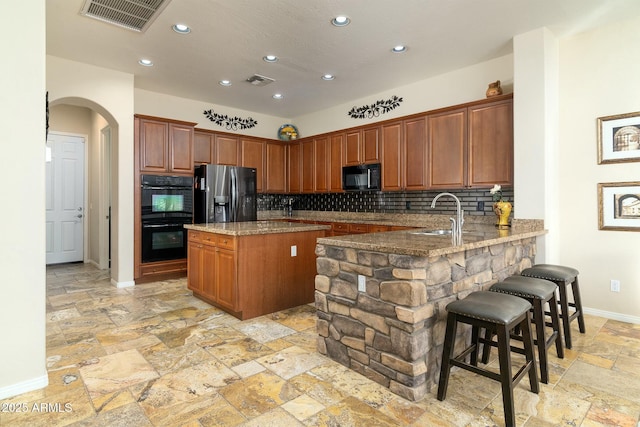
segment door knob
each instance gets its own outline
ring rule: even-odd
[[[81,218],[84,216],[82,214],[78,214],[77,217],[77,218]]]

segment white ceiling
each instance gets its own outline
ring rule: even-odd
[[[293,118],[511,53],[513,36],[544,26],[561,38],[606,23],[640,15],[640,0],[172,0],[143,34],[79,15],[85,0],[47,0],[47,54],[133,74],[138,88],[285,118]],[[276,82],[257,88],[244,80],[255,73],[274,78]],[[347,15],[353,22],[343,29],[332,26],[329,21],[338,14]],[[189,35],[178,35],[170,28],[177,22],[188,24],[193,29]],[[389,49],[398,44],[408,45],[408,52],[394,55]],[[154,67],[143,67],[137,63],[142,56],[154,60]],[[281,59],[275,64],[264,63],[262,56],[275,54]],[[223,88],[217,82],[222,79],[232,80],[233,86]],[[326,73],[335,74],[336,80],[329,82],[320,79]],[[284,99],[275,101],[271,96],[276,92],[283,93]]]

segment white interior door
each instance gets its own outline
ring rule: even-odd
[[[80,261],[84,261],[84,218],[85,214],[84,199],[84,138],[75,136],[50,133],[47,142],[46,179],[46,264],[53,264]]]

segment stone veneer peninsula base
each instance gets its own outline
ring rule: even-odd
[[[447,237],[426,236],[406,231],[318,239],[316,264],[317,270],[315,299],[317,311],[318,351],[388,388],[394,393],[413,401],[421,400],[438,381],[445,330],[447,304],[472,292],[487,289],[494,283],[533,265],[535,256],[536,236],[546,234],[543,229],[499,230],[486,226],[484,230],[465,236],[463,245],[453,246]],[[459,328],[457,341],[470,341],[470,328]],[[364,276],[366,290],[358,291],[358,275]]]

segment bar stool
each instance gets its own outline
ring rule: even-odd
[[[563,323],[565,346],[571,350],[572,344],[570,326],[570,322],[578,318],[579,330],[582,334],[586,332],[578,280],[579,271],[573,268],[564,266],[547,264],[538,264],[526,269],[521,272],[521,276],[543,279],[551,281],[557,284],[560,297],[560,316]],[[573,303],[569,302],[566,287],[571,285],[573,297]],[[570,307],[574,308],[574,312],[570,313]]]
[[[484,291],[470,293],[466,298],[450,303],[447,307],[447,322],[437,396],[438,400],[443,401],[446,395],[451,367],[456,366],[501,383],[505,421],[506,425],[515,425],[515,415],[513,389],[528,372],[531,391],[538,394],[539,388],[531,331],[530,314],[531,304],[524,299],[510,295]],[[479,332],[480,328],[488,329],[497,335],[497,343],[499,358],[499,373],[477,367],[480,338]],[[518,326],[522,332],[526,362],[512,378],[510,334]],[[454,346],[458,323],[472,325],[471,344],[458,355],[454,357]],[[470,364],[464,361],[470,355]]]
[[[564,358],[564,352],[561,339],[560,324],[556,294],[557,285],[550,281],[522,276],[512,276],[491,286],[490,291],[511,295],[526,299],[532,305],[533,321],[536,331],[536,337],[533,344],[537,346],[541,381],[548,385],[549,379],[548,359],[547,354],[548,348],[555,344],[556,353],[559,358]],[[492,342],[484,344],[482,363],[488,363]],[[545,306],[548,302],[549,307],[550,323],[546,322]],[[545,325],[551,326],[552,332],[546,339]],[[492,337],[487,333],[486,340],[491,341]]]

